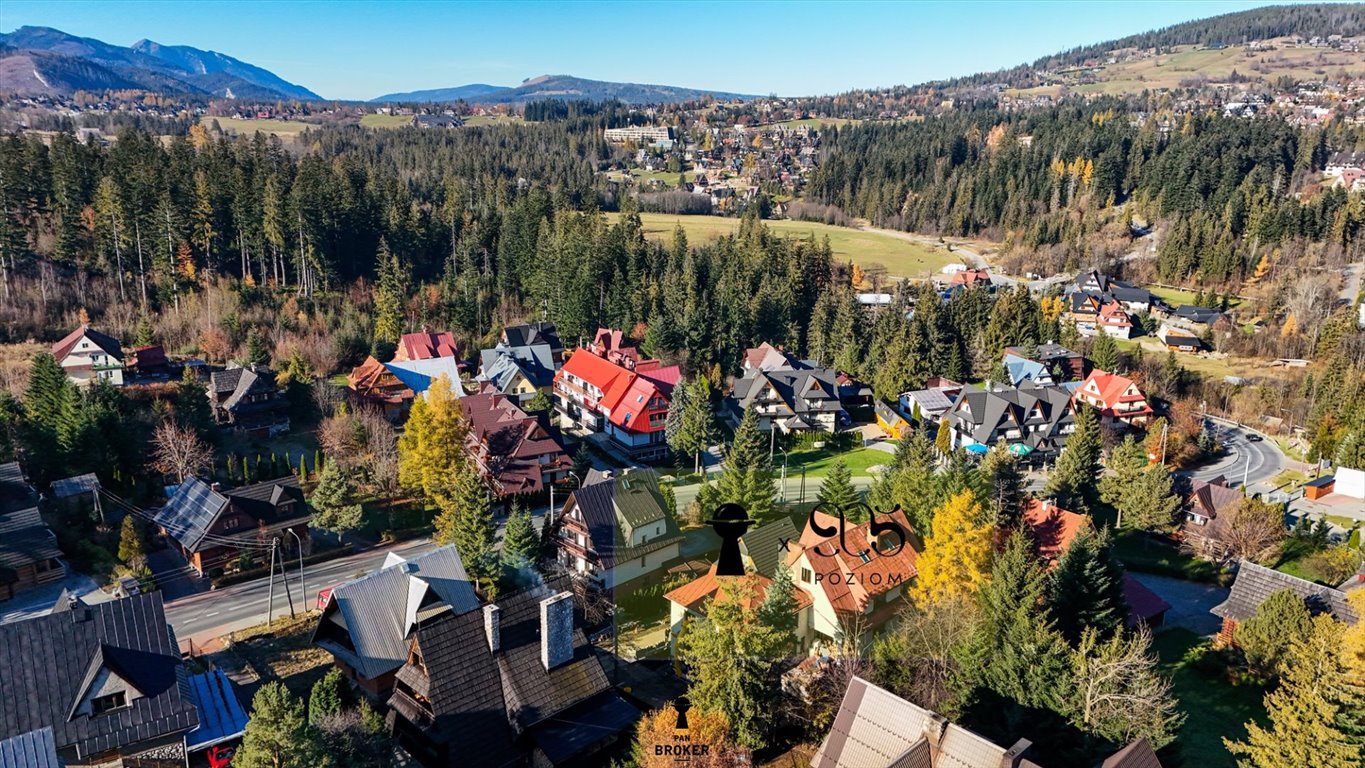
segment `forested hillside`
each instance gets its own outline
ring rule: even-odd
[[[1136,119],[1113,103],[1024,113],[1003,113],[990,109],[962,112],[917,124],[869,123],[841,130],[829,144],[809,196],[890,228],[958,235],[986,234],[1033,249],[1056,246],[1069,255],[1073,267],[1094,253],[1092,238],[1120,219],[1138,218],[1171,226],[1159,259],[1160,276],[1172,282],[1195,276],[1212,286],[1242,279],[1255,271],[1262,256],[1278,246],[1311,244],[1335,256],[1357,254],[1365,210],[1342,189],[1319,189],[1316,182],[1331,150],[1352,151],[1363,144],[1360,130],[1338,125],[1325,129],[1297,129],[1279,121],[1250,121],[1211,115],[1174,116],[1160,109]]]

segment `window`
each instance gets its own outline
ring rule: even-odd
[[[801,582],[809,584],[812,580],[812,573],[810,569],[802,567],[801,572]]]
[[[91,700],[91,705],[92,715],[100,715],[115,710],[123,708],[127,706],[126,694],[123,690],[108,695],[97,697]]]
[[[229,517],[224,519],[223,526],[224,530],[232,530],[238,527],[240,521],[235,517]]]

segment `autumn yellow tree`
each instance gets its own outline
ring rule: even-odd
[[[932,534],[924,539],[924,551],[916,561],[918,574],[909,595],[916,605],[941,604],[948,600],[967,600],[987,581],[990,571],[990,559],[993,530],[972,491],[967,489],[952,497],[936,510],[932,522]]]
[[[855,263],[852,267],[852,271],[851,284],[854,289],[861,287],[865,280],[865,274],[861,267]]]
[[[398,476],[401,485],[438,503],[451,486],[451,480],[465,460],[463,448],[468,428],[459,408],[459,400],[455,397],[450,379],[444,374],[435,379],[425,394],[414,399],[404,433],[398,440],[399,458]]]
[[[685,764],[691,768],[735,768],[751,765],[752,761],[748,751],[734,744],[730,736],[728,723],[723,713],[714,709],[683,706],[686,713],[685,722],[680,723],[678,710],[671,705],[650,713],[638,722],[632,762],[641,768],[675,768],[678,764],[679,746],[693,746]]]

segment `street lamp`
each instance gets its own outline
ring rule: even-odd
[[[304,569],[304,562],[303,543],[300,536],[293,528],[289,528],[288,531],[296,540],[299,550],[300,590],[300,602],[306,612],[307,598],[306,585]]]
[[[785,504],[785,485],[787,477],[788,459],[788,452],[786,448],[781,449],[784,457],[781,477],[780,494],[780,499],[779,503]]]

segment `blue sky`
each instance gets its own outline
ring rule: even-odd
[[[266,68],[327,98],[368,99],[384,93],[482,82],[508,86],[541,74],[568,74],[595,79],[665,84],[749,93],[796,95],[837,93],[851,88],[907,84],[1001,68],[1069,48],[1184,21],[1269,4],[1265,2],[1187,0],[1180,2],[822,2],[474,2],[392,1],[118,2],[4,0],[0,5],[0,29],[7,32],[24,25],[47,26],[125,46],[143,38],[215,50]]]

